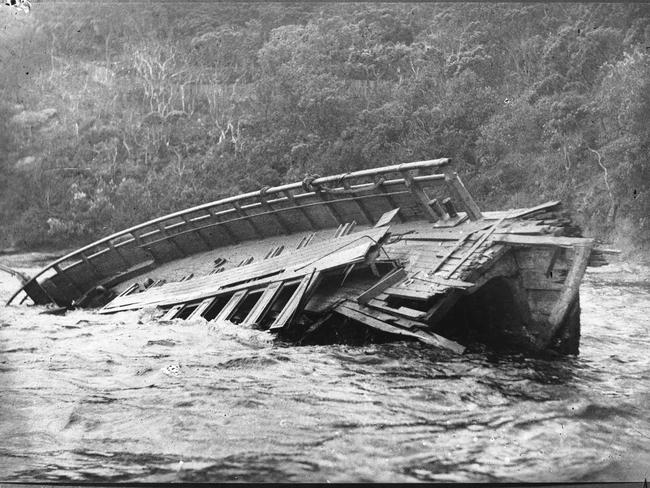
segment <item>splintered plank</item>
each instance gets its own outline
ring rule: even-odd
[[[375,297],[389,287],[397,283],[407,277],[406,271],[402,268],[399,268],[386,275],[370,288],[367,290],[357,298],[357,303],[366,304],[371,299]]]
[[[264,291],[258,300],[242,323],[244,325],[249,325],[257,323],[267,311],[283,286],[283,282],[275,282],[268,286]]]
[[[398,214],[400,210],[400,208],[399,207],[387,212],[382,215],[374,226],[375,227],[381,227],[389,224]]]
[[[188,320],[200,317],[207,311],[207,309],[218,299],[214,297],[210,297],[202,301],[197,307],[187,318]]]
[[[464,352],[465,348],[461,345],[436,334],[420,330],[410,331],[401,328],[378,319],[371,315],[367,315],[355,306],[354,302],[347,301],[334,309],[334,311],[357,322],[359,322],[369,327],[388,333],[401,336],[414,338],[426,344],[444,348],[460,354]]]
[[[516,246],[548,246],[569,248],[577,245],[582,246],[593,244],[593,239],[587,238],[564,237],[546,236],[520,235],[512,234],[498,234],[494,239],[498,242]]]
[[[240,304],[244,299],[248,293],[248,290],[240,290],[234,294],[215,318],[214,320],[217,321],[226,320],[233,314],[235,310]]]
[[[305,302],[303,299],[309,290],[315,288],[310,286],[310,284],[318,280],[320,273],[314,268],[311,273],[303,277],[303,278],[294,292],[280,313],[270,327],[271,330],[277,330],[281,329],[287,325],[298,311],[301,304]]]

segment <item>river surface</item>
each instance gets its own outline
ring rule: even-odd
[[[209,481],[351,482],[458,481],[642,481],[650,472],[650,268],[629,264],[615,264],[589,271],[582,287],[582,336],[580,356],[554,361],[479,354],[461,356],[418,344],[400,342],[366,347],[335,346],[291,347],[274,344],[269,333],[237,327],[215,329],[203,321],[156,321],[149,310],[104,316],[76,310],[63,316],[41,315],[42,307],[0,307],[0,481],[146,482]],[[0,272],[0,299],[4,303],[19,282]],[[0,256],[6,264],[17,263],[30,272],[35,266],[31,256]]]

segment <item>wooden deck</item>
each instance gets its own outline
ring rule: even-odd
[[[560,202],[554,201],[530,208],[493,212],[481,211],[454,172],[421,174],[446,167],[450,160],[442,159],[379,168],[320,178],[307,178],[302,182],[231,197],[159,218],[100,240],[51,263],[30,280],[10,299],[9,304],[21,293],[38,304],[50,301],[62,306],[85,302],[90,293],[111,288],[120,294],[100,309],[101,314],[151,307],[160,307],[163,319],[198,319],[228,321],[271,330],[301,340],[313,340],[335,321],[359,325],[378,334],[397,335],[461,352],[465,348],[453,339],[466,342],[473,333],[488,341],[515,343],[532,350],[553,349],[563,353],[576,353],[579,334],[579,283],[593,253],[593,240],[564,234],[572,223],[560,214]],[[207,264],[201,267],[188,266],[189,261]]]

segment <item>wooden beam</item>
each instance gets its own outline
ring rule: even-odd
[[[102,275],[98,270],[92,261],[82,252],[78,254],[82,260],[90,269],[94,277],[98,279],[102,277]]]
[[[138,283],[132,283],[132,284],[128,286],[125,290],[118,295],[118,297],[125,296],[133,293],[140,288]]]
[[[224,233],[232,243],[236,244],[240,242],[240,239],[237,238],[232,231],[226,224],[219,226],[223,229]],[[219,223],[219,221],[215,211],[212,207],[206,209],[215,223]]]
[[[242,323],[244,325],[248,325],[257,324],[259,321],[271,306],[274,300],[278,295],[284,284],[283,282],[276,282],[271,284],[267,287]]]
[[[111,251],[118,255],[121,260],[125,263],[126,267],[129,267],[130,265],[129,261],[125,258],[121,251],[114,245],[112,241],[108,240],[107,244]]]
[[[578,296],[580,283],[586,269],[591,251],[593,246],[593,241],[574,246],[574,253],[572,265],[565,281],[559,298],[552,310],[549,319],[550,327],[544,330],[545,336],[542,340],[542,346],[547,347],[557,332],[564,320],[571,304]]]
[[[193,230],[194,232],[199,238],[207,248],[209,250],[213,248],[213,247],[201,233],[200,231],[201,230],[196,228],[186,214],[183,214],[181,217],[186,224],[186,226]]]
[[[364,325],[391,334],[414,338],[426,344],[451,350],[459,354],[463,353],[465,348],[459,344],[436,334],[430,332],[406,330],[378,319],[371,315],[367,315],[354,302],[346,301],[333,310],[340,314]]]
[[[316,282],[320,277],[320,273],[315,268],[311,272],[303,277],[298,286],[280,313],[270,327],[270,330],[278,330],[284,328],[293,318],[304,302],[303,298],[307,295],[309,290],[313,291],[314,286],[310,286],[311,284]]]
[[[207,311],[210,306],[219,299],[215,297],[211,297],[201,301],[201,302],[192,312],[186,319],[189,320],[196,318],[202,317],[205,312]]]
[[[331,202],[331,199],[327,193],[319,189],[315,192],[323,202],[324,202],[325,206],[333,219],[334,219],[336,223],[341,224],[345,223],[340,214],[336,210]]]
[[[387,225],[395,218],[397,217],[400,210],[399,206],[390,211],[386,212],[382,215],[374,226],[375,227],[379,227]]]
[[[406,278],[407,274],[403,268],[399,268],[394,270],[386,275],[371,287],[367,290],[357,297],[357,302],[363,304],[367,304],[369,300],[375,297],[391,286]]]
[[[461,260],[456,265],[451,271],[449,271],[446,277],[448,279],[457,271],[466,260],[470,258],[473,254],[485,241],[496,229],[503,221],[505,217],[504,217],[499,220],[481,235],[481,236],[474,244]]]
[[[377,190],[381,193],[385,195],[386,199],[392,209],[399,209],[398,205],[390,194],[386,189],[383,182],[385,180],[381,179],[377,184]],[[395,216],[398,220],[398,222],[403,222],[404,220],[398,212]]]
[[[86,292],[85,291],[81,289],[79,284],[70,277],[68,273],[64,270],[57,264],[53,266],[53,269],[60,275],[75,289],[77,293],[83,294]]]
[[[162,222],[158,222],[158,227],[160,232],[164,237],[164,241],[172,244],[179,252],[183,257],[187,256],[189,254],[174,240],[173,235],[168,234],[167,230]],[[154,243],[149,243],[146,245],[150,246]]]
[[[291,190],[286,190],[282,192],[286,197],[291,204],[299,210],[299,211],[308,222],[310,226],[314,231],[320,228],[306,210],[306,209],[298,204],[297,203]]]
[[[429,205],[430,200],[418,182],[416,182],[410,172],[402,170],[400,172],[404,179],[404,184],[415,197],[426,215],[430,221],[435,222],[440,219]]]
[[[252,219],[250,215],[245,212],[238,201],[233,201],[232,204],[233,207],[241,218],[245,221],[249,223],[254,232],[258,237],[258,238],[262,238],[267,237],[260,230]]]
[[[506,234],[497,234],[494,238],[495,242],[505,243],[514,246],[531,246],[529,247],[544,246],[571,248],[575,246],[581,246],[593,244],[593,239],[589,238],[582,238],[555,236],[540,236],[528,235]]]
[[[292,234],[293,232],[291,228],[283,218],[273,208],[265,197],[260,193],[258,198],[263,207],[268,211],[270,216],[271,216],[286,235]]]
[[[447,172],[445,175],[445,180],[450,191],[458,201],[462,202],[465,209],[468,215],[471,220],[480,220],[483,216],[478,206],[458,176],[457,172]]]
[[[374,219],[371,214],[366,207],[363,202],[355,198],[352,199],[360,212],[366,220],[369,225],[373,225]],[[343,180],[343,187],[348,190],[351,188],[349,180],[345,179],[347,180]]]
[[[233,295],[230,299],[215,318],[214,321],[228,320],[238,307],[244,299],[248,293],[248,290],[240,290],[233,294]]]
[[[171,307],[161,318],[161,320],[170,320],[174,319],[185,305],[186,304],[179,304]]]

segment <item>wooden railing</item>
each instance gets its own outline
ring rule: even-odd
[[[78,265],[85,265],[97,278],[107,276],[96,265],[98,258],[109,253],[122,261],[122,269],[127,269],[135,264],[126,254],[127,250],[132,253],[134,248],[143,249],[149,244],[162,241],[174,242],[174,237],[189,232],[194,232],[199,239],[205,240],[200,231],[213,226],[220,226],[228,234],[227,224],[243,220],[248,221],[254,229],[255,225],[247,211],[252,209],[261,210],[289,233],[291,229],[282,220],[282,212],[299,210],[305,199],[318,197],[316,204],[326,206],[335,219],[337,215],[332,211],[329,191],[339,191],[353,194],[366,192],[379,187],[386,194],[386,198],[391,199],[390,188],[396,185],[405,185],[421,205],[425,212],[434,221],[439,217],[421,189],[425,184],[438,181],[446,185],[452,194],[458,197],[458,202],[471,218],[480,218],[480,212],[454,173],[415,176],[410,172],[443,167],[451,162],[448,158],[422,161],[369,169],[343,174],[307,179],[305,181],[267,188],[214,201],[160,217],[115,233],[85,246],[54,261],[39,271],[7,301],[8,306],[20,292],[38,283],[39,278],[49,279],[58,273],[79,296],[88,291],[71,277],[66,275],[66,271]],[[355,202],[360,211],[367,213],[363,206],[363,197],[355,197],[350,200]],[[350,180],[374,178],[376,182],[351,185]],[[383,177],[391,173],[399,174],[402,178],[387,180]],[[325,189],[327,184],[343,185],[333,190]],[[58,302],[43,289],[50,301]],[[235,217],[225,221],[219,219],[234,215]],[[245,201],[250,199],[254,201],[245,206]],[[280,202],[291,206],[278,207]],[[198,227],[206,221],[211,223]]]

